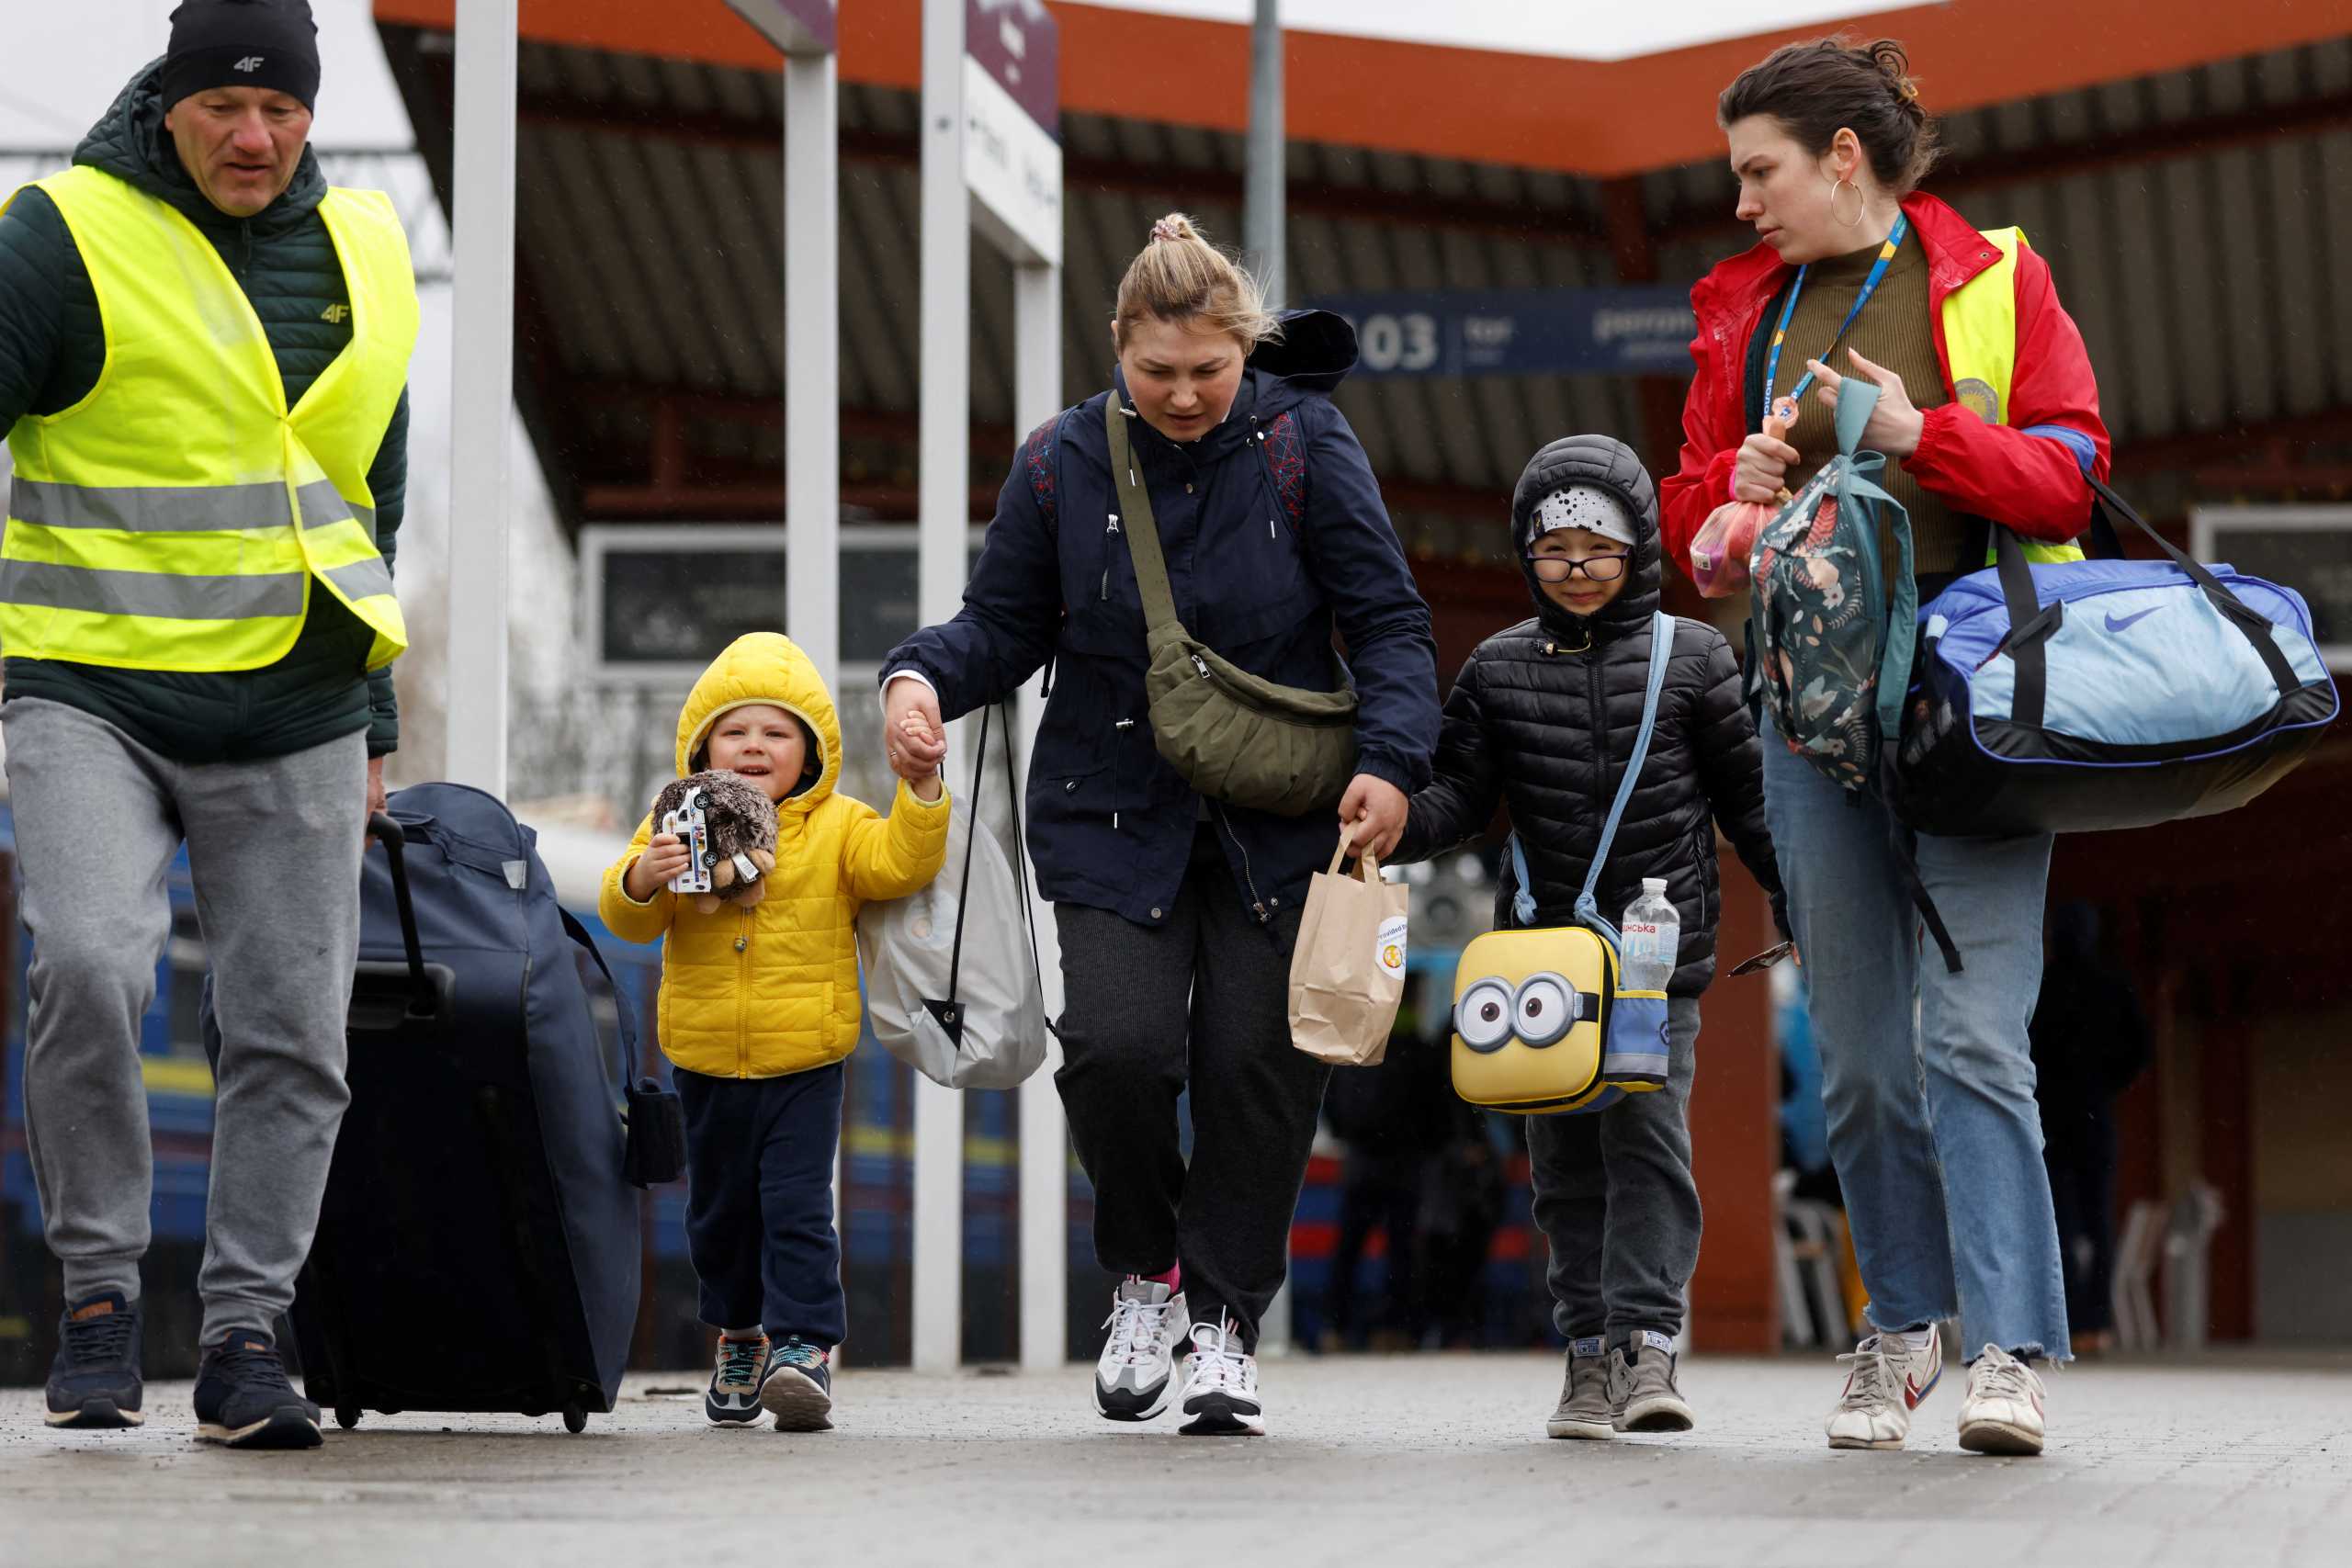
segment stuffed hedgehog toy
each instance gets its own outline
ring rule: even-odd
[[[777,831],[775,806],[759,786],[734,772],[710,769],[673,782],[660,793],[653,813],[662,831],[676,833],[694,847],[694,818],[699,814],[702,842],[697,863],[673,886],[700,885],[705,890],[685,893],[703,914],[714,913],[724,904],[756,905],[764,895],[764,875],[775,868]]]

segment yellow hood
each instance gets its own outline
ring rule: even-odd
[[[796,644],[779,633],[763,632],[744,635],[724,650],[697,680],[681,711],[676,734],[675,765],[680,777],[694,772],[689,761],[724,714],[735,708],[756,704],[780,706],[802,721],[815,737],[822,754],[820,773],[814,784],[780,803],[779,813],[809,812],[832,795],[839,777],[842,747],[835,705],[812,661]]]

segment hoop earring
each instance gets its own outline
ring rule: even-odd
[[[1842,178],[1833,183],[1832,214],[1843,226],[1860,228],[1866,215],[1866,199],[1856,184],[1849,179]],[[1837,218],[1837,201],[1839,191],[1850,189],[1857,196],[1856,216],[1850,220]]]

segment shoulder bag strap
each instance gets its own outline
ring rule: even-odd
[[[1615,834],[1636,787],[1653,736],[1661,692],[1671,652],[1675,626],[1674,617],[1657,611],[1652,622],[1652,641],[1644,708],[1635,743],[1575,906],[1575,919],[1603,936],[1614,948],[1623,944],[1616,928],[1600,916],[1597,905],[1597,888]]]
[[[968,907],[968,891],[978,834],[987,830],[979,818],[979,802],[990,724],[997,704],[984,708],[967,816],[970,832],[958,897],[956,930],[951,951],[951,972],[946,1013],[939,1020],[953,1036],[960,1032],[960,956]],[[1033,973],[1043,995],[1042,970],[1028,879],[1020,782],[1016,774],[1009,714],[1006,737],[1002,748],[1010,806],[1016,886],[1032,954]],[[1058,1035],[1052,1021],[1047,1020],[1048,1032]]]
[[[585,950],[605,979],[613,993],[617,1014],[623,1071],[620,1081],[624,1092],[636,1082],[638,1038],[630,999],[617,980],[589,931],[571,911],[559,904],[558,908],[565,931],[577,945]]]
[[[2119,513],[2149,537],[2205,594],[2217,610],[2247,637],[2283,696],[2300,689],[2303,684],[2278,647],[2271,620],[2239,599],[2201,563],[2171,543],[2143,519],[2126,501],[2105,482],[2086,471],[2084,476],[2102,506],[2094,525],[2109,510]]]
[[[1110,463],[1121,513],[1111,520],[1125,535],[1146,618],[1148,641],[1157,642],[1162,636],[1186,636],[1175,607],[1161,546],[1146,486],[1138,474],[1125,422],[1136,416],[1126,412],[1115,388],[1105,399],[1105,415]]]

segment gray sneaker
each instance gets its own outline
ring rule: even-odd
[[[1694,1414],[1679,1393],[1676,1380],[1677,1363],[1670,1337],[1646,1330],[1621,1348],[1611,1361],[1614,1385],[1613,1427],[1618,1432],[1657,1433],[1688,1431],[1695,1425]]]
[[[1613,1438],[1610,1362],[1603,1340],[1598,1337],[1574,1341],[1569,1350],[1561,1400],[1546,1424],[1547,1436],[1554,1438],[1608,1440]]]

